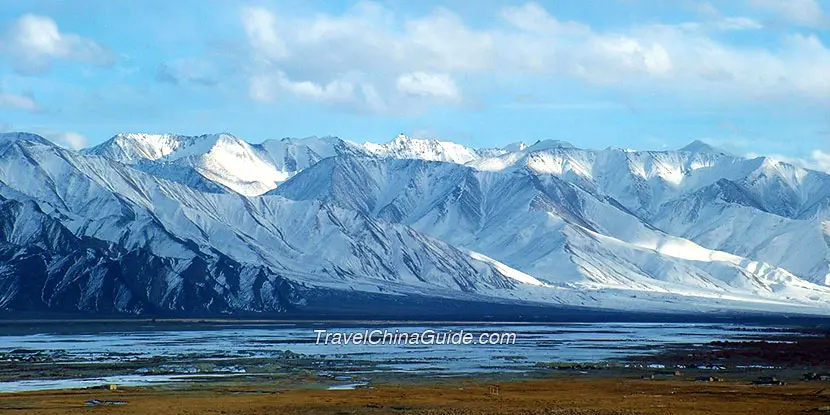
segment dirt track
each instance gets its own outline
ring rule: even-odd
[[[379,385],[371,389],[344,390],[340,391],[309,389],[282,390],[262,384],[224,388],[177,390],[135,388],[113,391],[95,390],[49,391],[0,395],[0,413],[5,414],[210,414],[502,414],[754,414],[801,414],[830,404],[830,383],[800,383],[783,386],[754,386],[736,382],[703,383],[685,380],[557,379],[502,383],[498,385],[498,396],[490,395],[490,386],[470,380],[443,384],[399,385]],[[83,403],[91,399],[128,401],[124,405],[88,407]]]

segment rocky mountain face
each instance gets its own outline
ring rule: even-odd
[[[331,137],[272,140],[253,145],[227,133],[199,136],[120,134],[98,146],[78,152],[65,150],[32,133],[0,133],[0,310],[197,315],[297,312],[307,309],[336,311],[340,307],[376,303],[422,316],[431,314],[423,299],[495,305],[578,307],[659,312],[756,312],[824,314],[830,313],[829,176],[766,158],[747,159],[725,153],[699,142],[675,151],[585,150],[561,141],[511,144],[502,148],[476,149],[452,143],[400,136],[386,144],[356,144]]]

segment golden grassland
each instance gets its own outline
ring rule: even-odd
[[[175,415],[230,414],[436,414],[675,414],[800,414],[830,410],[830,385],[820,382],[799,382],[782,386],[755,386],[742,381],[698,382],[686,379],[651,380],[611,378],[564,378],[501,382],[496,385],[470,379],[410,384],[380,383],[371,388],[350,390],[329,390],[309,388],[286,388],[267,383],[143,388],[120,388],[115,391],[96,389],[41,391],[0,395],[0,414],[171,414]],[[93,399],[127,401],[122,405],[85,406],[85,402]]]

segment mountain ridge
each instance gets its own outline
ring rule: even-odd
[[[519,142],[501,148],[477,149],[453,143],[399,136],[385,145],[365,146],[334,137],[269,140],[255,145],[225,133],[199,136],[121,134],[100,145],[79,152],[63,149],[36,135],[0,133],[0,203],[34,204],[38,226],[60,227],[66,236],[38,233],[30,240],[0,237],[0,251],[8,253],[0,263],[0,309],[12,304],[69,310],[74,306],[105,312],[141,313],[154,310],[226,313],[255,312],[276,313],[299,307],[324,291],[346,302],[353,291],[405,300],[409,296],[452,298],[498,303],[517,301],[533,304],[663,312],[704,311],[830,313],[829,176],[765,158],[749,159],[702,148],[671,151],[585,150],[561,141],[541,141],[529,146]],[[15,265],[20,254],[36,247],[42,251],[35,263],[71,262],[80,273],[60,304],[35,300],[33,288],[20,289],[27,268]],[[90,262],[96,258],[106,262],[107,268],[162,273],[168,290],[158,291],[159,281],[132,278],[128,289]],[[85,256],[67,255],[50,238],[89,240],[97,244]],[[29,225],[19,219],[2,224],[0,235],[23,235]],[[118,287],[111,295],[96,298],[95,286]],[[60,277],[37,277],[42,292]]]

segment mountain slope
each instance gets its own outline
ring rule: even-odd
[[[572,183],[590,193],[613,199],[643,222],[676,236],[687,239],[710,249],[719,250],[782,267],[807,280],[826,285],[830,282],[827,260],[830,256],[826,221],[830,218],[830,175],[805,169],[764,157],[749,159],[733,156],[699,143],[692,143],[679,151],[637,152],[615,149],[585,150],[560,146],[540,151],[525,150],[490,159],[480,159],[467,165],[486,171],[508,171],[529,170],[537,174],[548,174]]]
[[[783,269],[723,252],[709,250],[687,240],[668,235],[643,222],[613,199],[591,193],[554,175],[539,174],[528,169],[503,172],[483,172],[456,164],[425,161],[339,156],[324,161],[302,172],[272,192],[296,200],[323,200],[388,221],[405,224],[439,239],[491,257],[548,285],[586,290],[618,289],[674,295],[776,301],[783,293],[810,304],[823,296],[827,288],[805,282]]]
[[[4,199],[28,204],[42,212],[37,226],[60,226],[67,238],[96,241],[111,250],[126,253],[114,255],[115,268],[144,267],[165,281],[164,294],[134,306],[99,305],[91,308],[97,310],[142,311],[149,307],[177,310],[180,303],[194,304],[179,297],[191,291],[181,288],[191,278],[199,278],[204,308],[222,299],[220,310],[278,310],[280,302],[262,303],[264,286],[271,292],[285,280],[298,284],[342,290],[385,291],[391,293],[430,292],[438,296],[466,295],[500,297],[503,291],[522,291],[521,283],[499,271],[500,265],[477,259],[442,242],[429,238],[401,225],[390,225],[320,202],[294,202],[273,196],[250,199],[239,195],[207,193],[146,174],[127,165],[96,156],[84,156],[50,145],[17,139],[0,145],[0,194]],[[103,286],[111,280],[110,274],[95,272],[90,264],[80,263],[76,268],[91,280],[82,286]],[[55,236],[42,235],[22,243],[9,239],[10,249],[27,249],[33,244],[45,245]],[[72,300],[83,310],[97,290],[74,290]],[[19,274],[8,270],[3,279],[7,291],[14,292],[21,281]],[[119,262],[138,252],[152,264],[131,264]],[[60,285],[72,285],[75,274],[55,275]],[[20,233],[21,221],[7,223],[7,236]],[[144,280],[147,291],[159,284]],[[90,253],[90,261],[96,259],[103,253]],[[170,302],[170,290],[178,292]]]
[[[331,310],[348,303],[366,307],[367,297],[404,310],[428,299],[666,312],[739,311],[826,313],[830,310],[829,265],[830,176],[764,158],[744,159],[696,142],[677,151],[586,150],[555,140],[478,150],[453,143],[400,137],[388,143],[359,145],[334,138],[282,139],[252,145],[229,134],[194,136],[123,134],[81,153],[60,148],[36,135],[17,133],[0,136],[0,309],[193,314],[280,312],[307,308]]]

